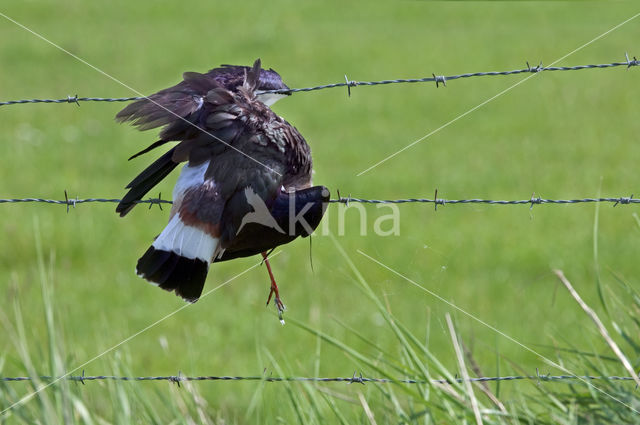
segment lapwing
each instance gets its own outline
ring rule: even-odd
[[[115,116],[118,122],[129,122],[140,130],[162,127],[158,141],[130,158],[134,158],[168,142],[179,142],[144,170],[126,186],[128,191],[115,210],[123,217],[156,185],[180,164],[185,162],[173,191],[173,201],[168,224],[138,261],[136,271],[139,276],[167,291],[173,291],[187,301],[194,302],[200,298],[210,263],[261,254],[268,270],[271,282],[267,306],[273,295],[281,322],[284,308],[267,256],[275,247],[310,235],[320,223],[329,200],[329,190],[322,186],[312,186],[312,161],[310,147],[297,129],[271,110],[270,105],[291,93],[276,71],[262,69],[259,58],[251,67],[225,65],[205,73],[185,72],[181,83],[129,104]],[[275,90],[279,93],[261,93]]]

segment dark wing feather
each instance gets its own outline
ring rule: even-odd
[[[184,81],[171,88],[163,90],[146,98],[131,103],[116,115],[117,122],[129,122],[142,131],[167,125],[186,117],[198,110],[202,103],[202,97],[205,93],[200,94],[191,88]]]
[[[158,140],[146,148],[140,151],[128,158],[128,160],[131,160],[152,150],[168,142],[169,141],[162,140]]]
[[[126,188],[130,189],[117,206],[116,211],[122,217],[126,215],[129,211],[135,207],[136,203],[175,168],[179,164],[172,159],[175,147],[166,153],[144,170],[134,179],[128,184]]]
[[[205,74],[186,72],[183,76],[183,81],[172,87],[160,91],[145,98],[132,103],[119,112],[116,116],[117,122],[129,122],[141,131],[159,127],[165,126],[160,135],[160,139],[149,147],[134,155],[130,159],[134,158],[155,148],[169,141],[183,140],[198,132],[197,126],[202,116],[207,114],[202,109],[205,102],[205,96],[212,90],[220,87],[219,83],[213,78]],[[229,102],[232,97],[229,93],[224,99]]]

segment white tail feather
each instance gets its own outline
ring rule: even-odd
[[[198,186],[204,183],[204,176],[206,171],[209,166],[210,161],[206,161],[198,166],[190,166],[188,162],[183,168],[174,188],[173,193],[173,200],[175,202],[181,199],[187,189],[193,186]]]
[[[186,225],[181,220],[179,214],[175,214],[162,232],[156,239],[152,245],[155,249],[173,252],[183,257],[193,259],[197,258],[207,262],[211,262],[214,252],[218,244],[218,238],[215,238],[198,228]]]

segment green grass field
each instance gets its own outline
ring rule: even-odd
[[[372,261],[368,255],[576,374],[626,374],[619,363],[602,359],[613,356],[592,323],[551,272],[561,268],[585,300],[599,313],[636,368],[640,365],[633,288],[638,288],[640,240],[639,206],[605,204],[516,206],[411,204],[400,206],[400,235],[375,236],[373,223],[390,210],[367,205],[367,235],[361,235],[357,210],[347,209],[344,235],[339,235],[339,206],[329,206],[326,231],[313,238],[313,271],[306,239],[282,247],[272,262],[288,310],[283,328],[271,307],[265,308],[269,277],[262,266],[238,276],[260,260],[256,256],[213,266],[204,291],[234,279],[221,288],[82,367],[87,375],[247,375],[300,376],[381,376],[381,368],[394,378],[427,376],[419,357],[433,378],[460,373],[445,315],[451,314],[458,333],[485,376],[565,372]],[[300,5],[296,2],[113,2],[95,5],[79,1],[33,1],[7,3],[0,11],[113,77],[109,78],[6,19],[0,17],[0,100],[78,96],[116,97],[137,95],[113,79],[147,95],[177,82],[184,71],[205,71],[222,63],[250,64],[259,56],[264,66],[276,69],[291,88],[351,80],[376,80],[524,68],[526,63],[568,65],[624,61],[624,53],[639,55],[640,17],[602,35],[639,12],[634,2],[337,2]],[[619,197],[639,192],[639,68],[540,73],[504,92],[531,75],[455,80],[437,89],[434,83],[353,88],[348,98],[345,88],[295,94],[273,108],[301,131],[313,149],[315,182],[354,197],[385,199],[438,196],[445,198],[528,199],[532,193],[547,198]],[[83,204],[66,213],[64,205],[0,204],[0,318],[4,336],[0,338],[0,375],[57,375],[74,369],[185,305],[178,297],[155,288],[134,275],[135,262],[166,223],[168,211],[140,206],[123,220],[114,213],[115,204]],[[252,423],[370,423],[360,398],[367,400],[377,423],[438,423],[475,421],[469,403],[431,386],[202,382],[181,390],[170,383],[119,384],[91,382],[83,386],[61,382],[0,415],[0,422],[159,423],[173,422]],[[156,139],[154,131],[140,133],[113,120],[123,103],[0,106],[0,198],[53,197],[122,197],[125,185],[155,157],[127,158]],[[516,382],[490,386],[514,417],[484,414],[485,421],[598,422],[597,404],[610,402],[615,415],[633,412],[583,384]],[[500,96],[363,175],[357,174],[503,91]],[[0,410],[33,391],[29,384],[14,383],[0,386]],[[616,387],[636,409],[640,408],[632,382]],[[400,336],[413,335],[424,351],[414,358]],[[155,190],[169,198],[176,173]],[[476,388],[483,406],[493,406]],[[47,307],[56,320],[45,319]]]

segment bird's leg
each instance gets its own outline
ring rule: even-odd
[[[266,305],[268,305],[273,295],[275,294],[274,302],[278,311],[278,315],[280,322],[284,324],[283,316],[282,315],[285,309],[285,307],[281,300],[279,295],[279,291],[268,260],[268,252],[262,252],[263,259],[268,271],[270,277],[271,283],[270,291]]]

